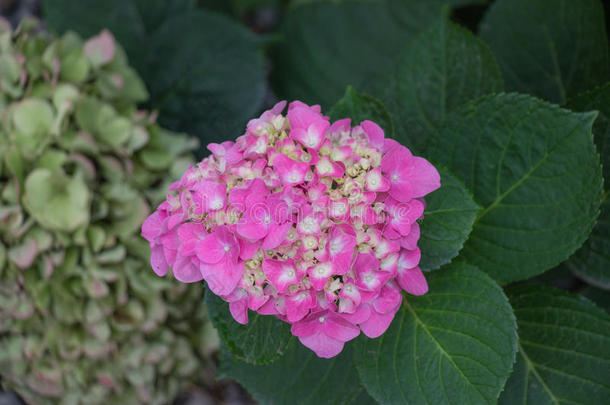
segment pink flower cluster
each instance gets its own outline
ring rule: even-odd
[[[349,118],[330,123],[319,108],[296,101],[290,104],[286,115],[281,115],[286,103],[282,102],[248,123],[246,133],[233,142],[207,145],[211,155],[187,171],[180,180],[172,185],[166,201],[143,223],[142,234],[150,243],[152,268],[162,277],[171,266],[175,278],[183,282],[205,281],[212,292],[229,302],[231,313],[237,322],[247,324],[249,309],[291,323],[291,332],[319,356],[329,358],[338,354],[346,342],[362,333],[372,338],[380,336],[389,326],[402,301],[401,289],[419,296],[427,292],[427,283],[419,267],[420,253],[417,243],[420,234],[418,220],[422,218],[425,206],[422,197],[440,187],[440,175],[426,159],[413,156],[407,148],[384,136],[383,130],[375,122],[365,121],[352,128]]]

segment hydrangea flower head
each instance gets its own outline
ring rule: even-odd
[[[352,127],[349,118],[330,123],[318,107],[295,101],[290,104],[286,115],[281,114],[287,104],[283,101],[248,123],[246,132],[235,141],[208,145],[211,155],[189,170],[171,186],[167,198],[143,224],[142,233],[152,247],[151,263],[155,272],[163,277],[171,266],[175,278],[183,282],[205,281],[211,291],[229,303],[231,313],[238,323],[248,323],[248,310],[276,317],[292,325],[291,332],[320,357],[330,358],[340,353],[345,343],[362,333],[374,339],[385,332],[402,302],[402,290],[414,295],[424,295],[428,289],[424,275],[418,266],[421,254],[418,247],[419,223],[425,208],[423,197],[440,187],[440,175],[426,159],[414,156],[405,146],[385,137],[382,128],[370,120]]]

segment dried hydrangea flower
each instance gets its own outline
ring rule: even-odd
[[[212,292],[229,302],[230,310],[236,322],[248,323],[248,310],[276,317],[292,324],[291,332],[319,356],[329,358],[338,354],[346,342],[363,333],[369,337],[379,337],[389,326],[402,301],[401,289],[419,296],[427,292],[427,283],[418,265],[421,255],[417,246],[419,226],[425,207],[423,197],[441,186],[438,171],[427,160],[412,155],[407,148],[384,136],[383,130],[371,120],[352,127],[349,118],[330,123],[319,107],[293,101],[284,117],[285,101],[248,123],[246,133],[235,141],[208,145],[211,155],[185,173],[179,181],[173,184],[165,202],[144,222],[142,235],[150,242],[152,268],[162,277],[171,267],[176,278],[184,282],[205,281]]]

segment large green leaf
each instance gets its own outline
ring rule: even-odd
[[[505,295],[495,282],[475,267],[459,262],[429,275],[429,293],[420,297],[408,297],[387,332],[377,339],[360,340],[357,349],[357,367],[362,380],[369,393],[382,404],[452,404],[461,405],[494,404],[511,371],[517,349],[517,338],[515,318]]]
[[[601,289],[591,286],[587,286],[582,291],[578,292],[592,301],[601,308],[605,309],[606,311],[610,312],[610,291],[605,290]]]
[[[248,30],[224,16],[200,12],[192,12],[187,15],[176,16],[165,23],[151,39],[151,51],[147,61],[148,69],[144,77],[151,93],[152,105],[160,109],[160,122],[169,128],[194,134],[207,142],[232,140],[243,133],[246,124],[260,108],[265,93],[265,80],[263,68],[263,56],[253,36]]]
[[[610,201],[609,197],[610,191],[610,82],[589,92],[584,93],[569,101],[569,107],[577,111],[599,110],[599,114],[593,128],[595,143],[601,155],[606,189],[599,219],[589,239],[581,249],[565,263],[577,275],[584,280],[601,288],[610,289]]]
[[[565,264],[575,275],[587,282],[600,288],[606,289],[610,289],[610,200],[608,191],[606,191],[601,208],[601,214],[589,238],[583,247],[576,252]]]
[[[553,267],[569,257],[586,240],[598,216],[602,190],[601,168],[591,133],[596,113],[573,113],[528,96],[513,94],[502,94],[485,97],[470,103],[450,115],[446,121],[446,126],[431,140],[426,156],[446,166],[462,179],[473,193],[475,201],[484,208],[476,218],[473,230],[462,251],[464,257],[502,283],[531,277]]]
[[[424,219],[421,224],[421,237],[418,243],[422,253],[420,267],[424,270],[433,270],[449,262],[456,257],[470,234],[476,216],[480,212],[480,208],[462,182],[454,176],[451,172],[444,168],[438,167],[441,178],[441,188],[426,196],[426,210],[424,214]]]
[[[331,359],[321,359],[297,341],[293,340],[284,356],[269,365],[252,365],[237,361],[225,350],[222,351],[221,365],[219,370],[220,378],[226,377],[235,379],[248,390],[255,400],[263,404],[281,405],[330,404],[346,405],[351,404],[370,404],[374,401],[367,395],[358,379],[358,375],[353,363],[352,344],[348,343],[339,355]]]
[[[45,0],[42,4],[44,8],[45,20],[53,30],[63,33],[69,30],[75,31],[84,36],[89,37],[97,34],[104,28],[111,30],[121,44],[126,50],[132,63],[140,70],[145,67],[145,61],[147,49],[150,43],[150,36],[170,17],[177,14],[193,10],[196,0],[103,0]]]
[[[88,37],[105,27],[110,29],[125,48],[130,60],[143,78],[151,95],[150,107],[160,110],[160,123],[173,130],[182,131],[199,137],[206,143],[233,139],[242,134],[247,122],[260,108],[264,97],[265,83],[262,52],[255,36],[244,27],[229,18],[215,13],[192,10],[192,1],[132,0],[88,1],[86,6],[79,0],[50,0],[45,8],[51,27],[60,32],[71,29]]]
[[[292,337],[290,333],[290,325],[271,315],[261,315],[249,310],[249,323],[243,326],[235,321],[230,313],[228,303],[206,289],[205,302],[208,314],[219,334],[227,349],[239,360],[255,364],[267,363],[273,361],[284,354],[286,348]]]
[[[351,85],[358,89],[364,89],[366,84],[390,68],[396,62],[399,51],[420,32],[438,19],[444,4],[458,5],[473,3],[473,0],[371,0],[367,1],[348,0],[344,1],[308,1],[293,8],[287,15],[282,25],[282,30],[285,40],[276,52],[274,70],[276,87],[280,96],[289,99],[300,99],[305,102],[322,105],[325,109],[341,97],[347,85]]]
[[[497,0],[490,8],[481,25],[480,33],[482,37],[491,47],[497,57],[505,79],[507,90],[527,92],[554,102],[565,103],[567,98],[607,81],[609,72],[608,42],[605,27],[603,6],[600,0]]]
[[[408,46],[391,72],[382,82],[383,88],[379,90],[382,100],[390,111],[396,123],[397,139],[416,152],[423,151],[428,137],[440,127],[448,113],[470,100],[489,93],[502,91],[503,83],[500,71],[492,53],[484,43],[468,31],[442,18]]]
[[[392,119],[385,107],[379,100],[366,94],[361,94],[355,91],[353,87],[348,86],[344,95],[330,110],[329,115],[332,121],[345,118],[351,118],[353,127],[365,120],[370,120],[376,122],[384,131],[386,137],[394,137],[394,124]]]
[[[527,285],[509,289],[508,294],[517,318],[520,338],[518,359],[512,374],[499,401],[500,405],[520,405],[573,404],[600,405],[607,404],[610,397],[610,316],[586,299],[548,287],[537,285]]]

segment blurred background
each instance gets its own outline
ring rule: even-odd
[[[86,38],[96,34],[103,28],[108,27],[125,49],[130,63],[142,78],[151,97],[142,106],[159,111],[159,123],[168,129],[198,137],[202,144],[236,138],[240,135],[247,121],[280,99],[298,99],[328,107],[340,98],[347,84],[357,84],[358,89],[369,90],[367,80],[384,70],[383,66],[368,66],[357,54],[370,52],[355,40],[349,44],[331,43],[330,50],[334,58],[312,52],[307,45],[329,40],[323,34],[310,33],[292,17],[290,10],[302,3],[312,3],[316,0],[154,0],[149,3],[137,0],[111,1],[99,0],[0,0],[0,14],[15,27],[27,15],[39,17],[45,28],[58,33],[74,30]],[[175,399],[175,404],[250,404],[255,402],[234,380],[216,380],[217,354],[212,351],[202,363],[206,365],[197,375],[197,381]],[[381,65],[395,53],[398,46],[419,31],[432,6],[437,7],[442,1],[404,0],[412,9],[423,10],[418,22],[410,21],[404,38],[398,34],[398,23],[384,27],[372,27],[361,35],[378,36],[378,60]],[[456,0],[450,11],[452,20],[476,33],[489,4],[485,0],[465,1]],[[537,278],[563,289],[582,292],[587,287],[566,268],[560,267]],[[343,35],[352,34],[334,14],[314,13],[307,17],[323,19],[327,29]],[[21,404],[21,400],[13,393],[0,391],[0,405]],[[593,299],[606,300],[593,289],[585,293]],[[208,152],[200,147],[195,154],[200,158]],[[287,40],[291,41],[292,48],[286,48]],[[603,1],[607,11],[610,2]],[[606,11],[606,26],[610,22]],[[365,13],[361,21],[368,21]],[[399,4],[399,0],[387,3]]]

